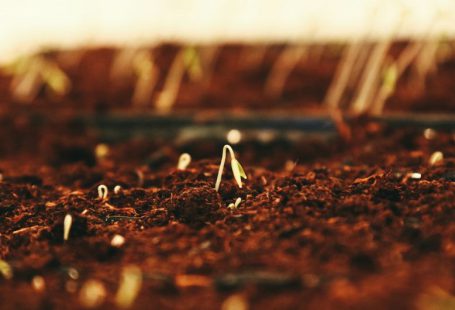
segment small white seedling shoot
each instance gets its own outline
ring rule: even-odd
[[[114,235],[110,243],[112,247],[119,248],[123,246],[125,242],[125,238],[121,235],[117,234],[115,235]]]
[[[63,237],[64,241],[67,241],[69,238],[69,236],[72,224],[72,216],[69,214],[67,214],[64,219],[64,226]]]
[[[123,188],[119,185],[116,185],[114,188],[114,194],[119,194],[122,189]]]
[[[442,152],[438,151],[435,151],[431,156],[429,160],[429,165],[432,166],[442,164],[444,160],[444,156]]]
[[[108,193],[108,189],[106,185],[99,185],[97,191],[98,189],[98,198],[102,200],[105,200],[107,197]]]
[[[242,178],[247,179],[247,177],[241,164],[236,160],[234,152],[231,146],[226,144],[223,148],[222,157],[220,164],[218,173],[215,185],[215,190],[218,192],[221,181],[222,176],[225,162],[226,158],[226,152],[229,151],[231,159],[231,166],[233,174],[234,177],[240,189],[241,187],[242,189]]]
[[[231,209],[236,209],[238,207],[242,200],[240,197],[238,197],[235,202],[236,203],[232,203],[228,205],[228,208]]]
[[[421,177],[421,173],[415,172],[414,172],[410,174],[411,179],[421,179],[422,175]]]
[[[186,153],[184,153],[180,155],[178,162],[177,169],[180,170],[185,170],[191,162],[192,159],[190,154]]]
[[[123,268],[121,279],[117,293],[115,298],[115,302],[116,306],[123,309],[128,308],[133,304],[141,288],[142,284],[142,273],[139,267],[134,265],[130,265]]]

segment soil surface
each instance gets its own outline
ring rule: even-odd
[[[451,132],[385,128],[373,123],[363,123],[352,127],[353,138],[349,143],[336,137],[288,142],[282,139],[265,142],[243,141],[233,147],[248,176],[241,189],[235,183],[228,159],[219,192],[214,189],[223,142],[210,140],[176,145],[167,141],[132,141],[107,145],[107,152],[90,133],[73,128],[34,128],[31,124],[15,119],[1,128],[0,163],[0,297],[2,309],[72,309],[94,305],[106,310],[115,306],[124,267],[133,265],[141,269],[142,285],[131,306],[143,309],[357,309],[454,309],[455,303],[455,138]],[[183,152],[191,153],[193,160],[185,170],[176,170],[177,158]],[[68,240],[64,241],[64,220],[70,214],[72,222]],[[443,152],[444,160],[431,165],[428,160],[435,151]],[[109,191],[105,200],[98,196],[98,185],[106,185]],[[124,236],[124,244],[111,243],[116,234]],[[241,197],[238,207],[227,207]],[[114,194],[117,184],[122,188]]]

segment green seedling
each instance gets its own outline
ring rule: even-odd
[[[191,162],[191,155],[187,153],[184,153],[180,155],[177,167],[178,170],[185,170]]]
[[[101,200],[106,200],[108,195],[108,189],[106,185],[99,185],[97,189],[98,191],[98,198]]]
[[[140,291],[142,284],[142,273],[139,267],[134,265],[130,265],[123,268],[121,279],[117,293],[115,297],[115,303],[117,307],[123,309],[131,307]]]
[[[7,73],[13,76],[10,88],[13,96],[18,101],[27,103],[32,101],[37,97],[40,90],[44,87],[52,93],[52,94],[60,97],[66,95],[69,91],[71,86],[71,82],[67,75],[62,71],[56,63],[39,55],[20,59],[5,68]]]
[[[200,56],[198,51],[195,47],[191,46],[189,46],[184,49],[183,53],[184,64],[191,80],[194,81],[198,81],[202,79],[203,75],[203,70],[202,68]]]
[[[226,158],[226,152],[229,151],[231,159],[231,166],[234,177],[240,189],[241,187],[242,189],[242,178],[247,179],[247,177],[241,164],[236,160],[234,152],[231,146],[227,145],[226,144],[223,148],[222,156],[215,185],[215,190],[218,192],[221,181],[222,176]]]
[[[69,239],[69,236],[72,224],[72,216],[69,214],[67,214],[64,219],[64,227],[63,236],[63,240],[66,241]]]

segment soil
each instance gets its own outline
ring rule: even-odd
[[[256,45],[227,44],[218,47],[219,52],[211,69],[206,71],[206,77],[210,76],[208,83],[191,81],[188,75],[184,76],[173,110],[208,110],[231,109],[240,110],[321,111],[322,103],[332,80],[342,53],[341,46],[334,44],[325,46],[309,44],[306,56],[298,63],[289,76],[281,96],[275,98],[265,95],[264,88],[272,67],[285,45],[276,44],[267,46]],[[79,111],[83,110],[98,111],[131,109],[133,105],[131,101],[136,79],[132,73],[113,80],[111,72],[117,50],[109,48],[68,51],[48,51],[44,55],[58,64],[66,72],[72,83],[72,88],[69,94],[63,98],[52,96],[43,88],[32,105],[50,107],[63,107]],[[413,79],[414,69],[409,69],[399,81],[395,93],[386,103],[385,111],[444,112],[452,112],[455,105],[455,98],[449,90],[455,87],[453,76],[455,57],[451,56],[439,62],[436,71],[431,73],[425,81],[424,91],[416,95],[416,87]],[[146,109],[152,109],[159,93],[163,88],[166,76],[174,58],[181,46],[174,44],[162,44],[151,49],[159,75],[155,91]],[[0,106],[15,104],[10,91],[11,77],[0,70]],[[396,42],[392,48],[389,55],[395,57],[410,43],[404,42]],[[447,42],[445,47],[453,53],[453,42]]]
[[[77,128],[54,127],[37,129],[30,123],[12,119],[0,129],[2,139],[0,169],[0,258],[12,268],[12,279],[0,276],[1,309],[78,309],[84,301],[81,290],[88,280],[98,280],[104,285],[107,295],[98,307],[105,309],[113,308],[123,268],[131,264],[141,268],[143,280],[140,291],[132,306],[141,309],[297,309],[452,309],[455,303],[455,138],[451,132],[435,131],[424,135],[421,129],[409,128],[391,129],[374,123],[362,122],[352,124],[353,139],[349,142],[333,137],[289,142],[283,138],[267,142],[243,141],[233,147],[248,176],[241,189],[236,185],[228,164],[225,169],[219,193],[214,188],[223,141],[203,140],[180,144],[157,140],[138,140],[110,144],[108,155],[96,154],[97,138]],[[183,152],[191,153],[193,160],[186,170],[175,169],[178,156]],[[64,217],[71,214],[73,220],[68,241],[63,241]],[[432,166],[427,162],[434,151],[444,152],[444,162]],[[99,199],[97,189],[102,183],[110,189],[106,199]],[[117,233],[126,239],[121,247],[111,246],[111,240]],[[37,276],[43,277],[45,286],[31,283]],[[228,208],[239,196],[241,201],[237,208]],[[113,190],[117,184],[122,188],[117,194]]]

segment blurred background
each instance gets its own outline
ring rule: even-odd
[[[1,101],[41,104],[59,101],[61,105],[93,108],[144,107],[161,111],[183,108],[295,109],[306,108],[343,108],[356,113],[380,113],[384,110],[447,111],[454,107],[454,99],[451,95],[455,26],[455,5],[453,1],[405,0],[400,1],[356,0],[330,1],[206,1],[202,0],[140,1],[85,1],[69,2],[57,0],[33,1],[20,0],[13,2],[3,1],[0,16],[3,25],[0,33]]]

